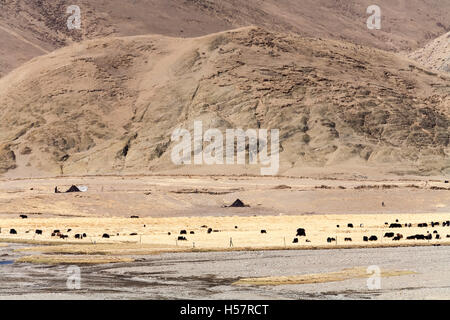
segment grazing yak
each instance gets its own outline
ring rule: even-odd
[[[419,222],[418,227],[428,227],[428,224],[426,223],[420,223]]]
[[[343,239],[346,241],[350,241],[351,243],[352,239],[353,238],[347,238]]]
[[[403,235],[398,233],[395,237],[394,236],[392,240],[394,241],[398,241],[403,238]]]
[[[102,235],[102,238],[110,238],[109,234],[105,233]]]
[[[378,240],[377,236],[373,235],[369,238],[369,241],[377,241]]]
[[[261,234],[265,234],[268,232],[266,230],[262,229],[261,232]]]
[[[394,233],[392,232],[387,232],[389,233],[385,233],[384,237],[387,238],[393,238],[394,237]]]
[[[187,241],[187,238],[183,236],[178,236],[178,241]]]
[[[353,228],[354,227],[352,223],[350,223],[346,226],[349,228]]]
[[[412,235],[410,236],[409,236],[405,239],[410,240],[422,240],[424,239],[424,235]]]
[[[431,222],[431,226],[433,227],[438,226],[441,224],[438,222]]]
[[[417,235],[408,236],[407,239],[410,240],[431,240],[432,238],[432,234],[429,234],[425,236],[426,235],[420,234],[415,234]]]
[[[330,243],[334,241],[336,241],[336,239],[331,237],[328,237],[327,240],[328,243]]]
[[[187,231],[185,230],[181,230],[180,233],[180,235],[184,235],[182,234],[186,235],[187,233]]]
[[[42,230],[37,230],[39,229],[35,230],[35,234],[40,235],[44,234],[43,233]]]
[[[369,238],[367,236],[363,236],[363,241],[367,241],[365,242],[369,241]]]
[[[23,214],[19,216],[21,217],[19,218],[26,219],[28,218],[28,216]]]
[[[390,228],[402,228],[402,225],[398,223],[391,223],[389,227]]]
[[[304,228],[299,228],[298,227],[296,236],[306,236],[306,232]]]
[[[195,234],[195,232],[194,231],[190,231],[190,234]]]

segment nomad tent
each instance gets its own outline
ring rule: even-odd
[[[81,192],[79,188],[77,186],[73,185],[65,192],[68,193],[77,192]]]
[[[228,207],[249,207],[249,206],[244,204],[240,199],[236,199],[238,200],[234,200],[236,201],[231,205]]]

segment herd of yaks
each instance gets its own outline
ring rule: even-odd
[[[417,234],[405,237],[408,240],[433,240],[433,234],[435,240],[440,240],[441,237],[437,230],[432,231],[434,232],[427,231],[427,234]],[[411,223],[400,224],[398,218],[395,223],[391,223],[385,222],[385,226],[391,228],[410,228],[415,226]],[[382,238],[390,238],[394,241],[399,241],[404,238],[403,234],[399,233],[390,232],[386,232]],[[433,228],[441,225],[441,223],[433,221],[430,223],[418,223],[416,227],[423,228],[427,228],[430,226]],[[293,240],[293,243],[298,243],[299,241],[298,237],[306,236],[306,232],[304,228],[299,228],[296,235]],[[375,235],[366,236],[366,235],[362,237],[364,242],[373,241],[378,241],[378,237]],[[327,243],[337,242],[337,239],[333,237],[327,237]],[[442,222],[442,228],[443,227],[450,227],[450,220]],[[349,237],[345,237],[344,240],[346,242],[351,242],[353,238]],[[346,228],[354,228],[354,225],[352,223],[348,223]],[[450,234],[446,234],[446,238],[450,238]],[[362,223],[359,227],[364,227]],[[306,242],[310,242],[310,240],[306,239]],[[340,226],[338,225],[335,227],[340,228]]]
[[[427,231],[427,234],[419,234],[411,235],[406,237],[407,240],[433,240],[433,234],[436,241],[442,239],[436,229],[433,232]],[[424,228],[440,226],[445,227],[450,227],[450,220],[441,222],[432,221],[431,223],[418,223],[416,227]],[[385,222],[385,227],[392,228],[410,228],[415,226],[411,223],[400,224],[398,218],[395,223],[391,223]],[[383,237],[384,238],[392,239],[392,241],[399,241],[405,237],[400,233],[386,232]],[[298,228],[292,243],[299,243],[299,237],[306,237],[306,230],[303,228]],[[57,237],[61,239],[68,239],[69,235],[61,233],[61,230],[55,229],[51,234],[52,237]],[[177,239],[179,241],[187,241],[187,237],[188,231],[186,230],[181,230]],[[374,235],[367,236],[363,236],[363,241],[367,242],[370,241],[378,241],[378,237]],[[78,233],[74,235],[74,239],[83,239],[87,237],[87,233]],[[220,232],[219,230],[212,229],[205,225],[200,228],[205,228],[207,233]],[[329,237],[326,239],[328,243],[337,242],[337,239],[333,237]],[[35,229],[35,235],[43,235],[43,231],[39,229]],[[14,229],[10,229],[9,234],[15,235],[19,233]],[[349,237],[345,237],[344,242],[351,242],[353,238]],[[104,233],[101,238],[110,238],[109,233]],[[353,229],[354,227],[353,223],[348,223],[347,228]],[[260,234],[267,234],[267,230],[261,229]],[[26,219],[27,215],[20,215],[21,219]],[[73,229],[67,229],[66,233],[70,233]],[[137,236],[137,233],[131,233],[130,236]],[[189,232],[191,235],[195,234],[194,230]],[[139,218],[139,216],[132,216],[129,218]],[[446,238],[450,238],[450,234],[446,234]],[[311,242],[310,240],[306,239],[305,242]],[[364,227],[364,225],[360,223],[360,227]],[[168,232],[169,237],[172,232]],[[336,227],[341,228],[338,224]],[[238,229],[237,225],[234,229]],[[118,232],[116,236],[120,236]],[[29,233],[31,230],[25,232]]]
[[[69,233],[73,230],[68,228],[65,235],[60,229],[56,229],[51,232],[51,237],[56,237],[62,239],[68,239],[69,237],[68,233]],[[180,235],[177,240],[182,241],[187,241],[186,236],[188,232],[185,230],[181,230]],[[74,235],[74,239],[81,239],[87,238],[87,233],[78,233]],[[221,231],[210,228],[203,224],[202,228],[207,228],[207,233],[209,234],[215,232],[219,232]],[[13,235],[17,235],[18,233],[16,229],[10,229],[9,234]],[[34,230],[36,235],[43,235],[43,230],[38,229]],[[103,233],[102,238],[108,239],[112,236],[107,233]],[[131,236],[136,236],[139,234],[134,232],[129,234]],[[20,218],[27,219],[27,215],[20,215]],[[134,215],[129,218],[135,219],[140,217]],[[195,232],[190,230],[189,234],[193,235]],[[28,233],[32,230],[29,230],[24,233]],[[169,237],[171,234],[171,232],[168,232]],[[116,235],[118,236],[121,234],[117,233]],[[235,226],[236,230],[239,227]],[[2,231],[0,227],[0,233]],[[145,227],[147,225],[142,225]]]

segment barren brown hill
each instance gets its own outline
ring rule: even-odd
[[[0,40],[2,44],[0,50],[0,77],[32,58],[71,44],[72,42],[109,36],[150,34],[154,33],[168,35],[184,35],[189,36],[202,35],[232,28],[231,25],[201,11],[196,5],[184,0],[158,0],[154,1],[142,0],[114,0],[100,1],[80,0],[75,2],[67,0],[0,0]],[[71,15],[65,12],[69,6],[76,4],[81,8],[81,29],[68,30],[67,19]]]
[[[32,60],[0,80],[0,144],[1,170],[9,176],[25,176],[70,174],[145,173],[160,172],[226,174],[259,174],[259,166],[175,166],[169,159],[173,144],[169,139],[175,128],[192,129],[194,120],[202,120],[205,128],[275,128],[280,130],[281,146],[281,174],[295,175],[329,171],[335,173],[448,174],[450,169],[449,130],[450,78],[443,74],[434,74],[395,54],[340,41],[314,39],[266,31],[255,26],[198,38],[187,39],[158,36],[141,36],[92,40],[73,45]]]
[[[78,41],[109,36],[125,36],[155,34],[182,37],[200,36],[244,26],[257,25],[273,31],[297,33],[304,36],[328,38],[342,40],[388,50],[409,50],[416,49],[450,30],[450,2],[435,0],[377,0],[382,11],[382,30],[367,30],[366,21],[369,15],[365,11],[374,2],[370,0],[223,0],[115,0],[101,1],[79,0],[75,2],[81,9],[81,30],[68,30],[66,23],[68,16],[66,9],[74,2],[67,0],[0,0],[0,77],[30,59],[44,53],[67,45],[74,41]]]

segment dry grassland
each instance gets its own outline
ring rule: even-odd
[[[306,284],[321,283],[334,282],[360,278],[366,278],[370,276],[367,272],[367,268],[357,267],[356,268],[344,269],[340,271],[336,272],[290,276],[272,277],[248,278],[241,279],[235,282],[234,285],[278,285],[301,284]],[[380,276],[385,277],[401,276],[406,275],[415,274],[415,272],[404,270],[399,271],[391,270],[382,270]]]
[[[130,254],[145,254],[146,252],[175,251],[190,249],[202,250],[259,249],[275,248],[300,249],[387,246],[422,245],[438,244],[445,245],[450,244],[450,238],[445,237],[450,233],[450,227],[442,227],[442,222],[450,219],[450,214],[433,214],[417,214],[351,215],[347,216],[339,215],[266,216],[200,217],[150,218],[131,219],[127,218],[61,218],[41,219],[37,218],[20,220],[16,219],[0,219],[2,229],[0,242],[18,242],[62,245],[73,244],[75,253],[79,249],[93,252],[106,251],[124,252]],[[442,237],[437,241],[434,236],[432,241],[405,240],[408,235],[432,233],[435,229]],[[400,233],[405,237],[398,242],[383,237],[386,232]],[[398,219],[400,224],[411,223],[412,227],[391,229],[387,224],[393,223]],[[64,234],[70,235],[68,239],[64,240],[51,236],[52,231],[56,229],[60,230]],[[307,237],[298,237],[299,243],[293,243],[298,228],[305,228]],[[363,242],[363,236],[377,236],[379,240],[371,242]],[[76,240],[73,235],[86,233],[87,237],[82,240]],[[429,228],[419,228],[416,224],[425,222],[429,224]],[[431,228],[430,221],[438,221],[441,225]],[[14,228],[18,235],[9,235],[9,228]],[[43,230],[43,235],[35,235],[35,229]],[[329,236],[338,240],[331,243],[326,242]],[[106,232],[111,238],[101,238]],[[183,236],[188,240],[178,240],[178,236]],[[185,230],[186,234],[180,235],[181,230]],[[343,241],[350,237],[353,241]],[[354,228],[347,227],[350,222]],[[208,229],[214,230],[208,234]],[[263,229],[267,233],[260,233]]]

